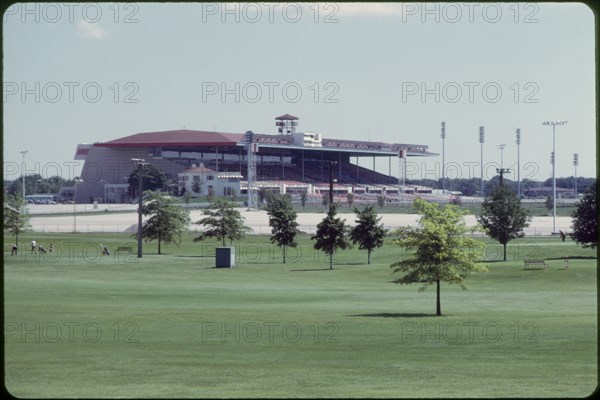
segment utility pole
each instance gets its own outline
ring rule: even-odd
[[[26,204],[26,195],[25,188],[26,190],[25,183],[25,156],[28,152],[28,150],[21,150],[20,152],[22,156],[22,163],[21,167],[22,177],[22,189],[23,203]]]
[[[516,133],[517,155],[517,194],[518,198],[521,198],[521,191],[520,170],[520,152],[521,134],[520,129],[516,129]]]
[[[480,159],[481,173],[481,197],[484,197],[484,186],[483,179],[484,181],[483,170],[484,172],[483,165],[483,153],[484,133],[484,127],[480,125],[479,130],[479,136],[481,160]]]
[[[334,181],[333,174],[333,168],[337,163],[334,161],[328,161],[329,165],[329,203],[330,211],[333,206],[333,185]]]
[[[441,128],[442,148],[442,192],[445,193],[445,163],[445,140],[446,136],[445,129],[445,122],[441,122]]]
[[[147,164],[144,159],[132,158],[131,161],[139,168],[138,183],[138,217],[137,246],[137,258],[142,258],[142,216],[143,198],[142,194],[143,190],[143,166]]]
[[[503,186],[503,175],[506,173],[510,173],[510,169],[498,168],[500,169],[496,169],[497,173],[500,175],[500,186]]]

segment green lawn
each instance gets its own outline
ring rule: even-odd
[[[145,244],[144,259],[114,253],[119,244],[134,244],[127,235],[35,234],[36,240],[46,246],[53,241],[58,251],[43,257],[25,252],[15,257],[4,249],[5,385],[17,397],[397,397],[578,397],[590,395],[597,385],[597,319],[596,252],[558,239],[522,239],[509,245],[509,262],[489,261],[489,271],[468,278],[466,292],[455,286],[442,285],[442,317],[435,317],[435,290],[418,292],[418,286],[395,286],[389,265],[404,255],[401,249],[388,245],[373,254],[373,265],[366,265],[366,254],[357,249],[341,252],[335,258],[334,270],[328,270],[328,258],[312,250],[308,236],[302,236],[300,250],[290,252],[294,259],[282,265],[279,249],[271,247],[267,237],[251,236],[235,247],[239,265],[233,269],[214,269],[213,243],[203,245],[186,239],[181,247],[164,246],[165,255],[156,256],[156,244]],[[544,258],[549,264],[548,270],[523,270],[523,258]],[[488,259],[500,258],[498,245],[486,240]],[[98,256],[98,242],[113,249],[111,256]],[[564,256],[570,257],[569,269],[562,268]],[[31,237],[22,237],[26,246]]]

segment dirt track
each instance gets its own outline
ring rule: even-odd
[[[77,205],[77,215],[70,214],[36,216],[36,212],[73,212],[73,205],[46,205],[39,208],[31,209],[32,215],[30,223],[34,231],[41,232],[73,232],[75,222],[78,232],[104,232],[111,233],[136,231],[137,218],[136,207],[132,205],[111,208],[111,211],[96,213],[88,213],[91,211],[101,211],[107,207],[100,206],[95,210],[89,204],[84,209],[83,205]],[[239,208],[247,224],[253,229],[254,233],[263,234],[270,233],[266,211],[248,211],[244,208]],[[388,228],[393,228],[401,226],[416,226],[418,218],[416,214],[381,214],[383,224]],[[552,228],[552,217],[534,217],[529,228],[524,229],[527,235],[550,235]],[[298,213],[298,220],[301,230],[310,233],[314,233],[316,226],[324,217],[324,213]],[[570,231],[571,217],[556,217],[556,230]],[[350,225],[354,225],[355,214],[339,214]],[[201,210],[192,210],[190,214],[193,222],[198,221],[202,216]],[[465,220],[468,226],[475,226],[476,222],[475,215],[466,215]],[[128,212],[111,212],[112,210],[126,211]],[[197,224],[191,227],[198,229]]]

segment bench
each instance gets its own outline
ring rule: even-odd
[[[133,249],[133,247],[129,246],[120,246],[122,247],[118,247],[117,252],[125,252],[132,253]]]
[[[548,266],[548,264],[544,261],[546,260],[525,260],[524,263],[524,269],[531,269],[527,267],[538,265],[543,265],[546,270]]]

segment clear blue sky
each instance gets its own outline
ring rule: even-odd
[[[292,3],[240,5],[200,4],[56,4],[49,5],[13,5],[4,15],[3,34],[4,74],[4,177],[12,180],[19,176],[20,150],[26,149],[27,172],[38,170],[46,175],[55,175],[57,170],[68,179],[76,144],[110,140],[139,132],[180,129],[275,133],[274,117],[286,113],[300,117],[300,130],[318,131],[327,137],[430,145],[430,151],[441,153],[440,122],[446,121],[445,156],[449,177],[479,177],[480,146],[478,139],[479,126],[485,126],[484,163],[501,162],[496,143],[505,143],[504,166],[516,164],[515,129],[521,128],[521,176],[542,181],[551,176],[552,128],[541,123],[548,120],[568,120],[567,124],[556,128],[557,176],[573,176],[573,153],[579,153],[578,176],[595,176],[596,149],[595,120],[594,19],[592,11],[583,4],[460,4],[450,5],[406,3],[388,4]],[[409,159],[411,178],[438,178],[442,156],[423,159]],[[376,168],[387,173],[388,160],[380,160]],[[392,162],[392,174],[398,173],[397,161]],[[371,167],[371,159],[361,163]]]

